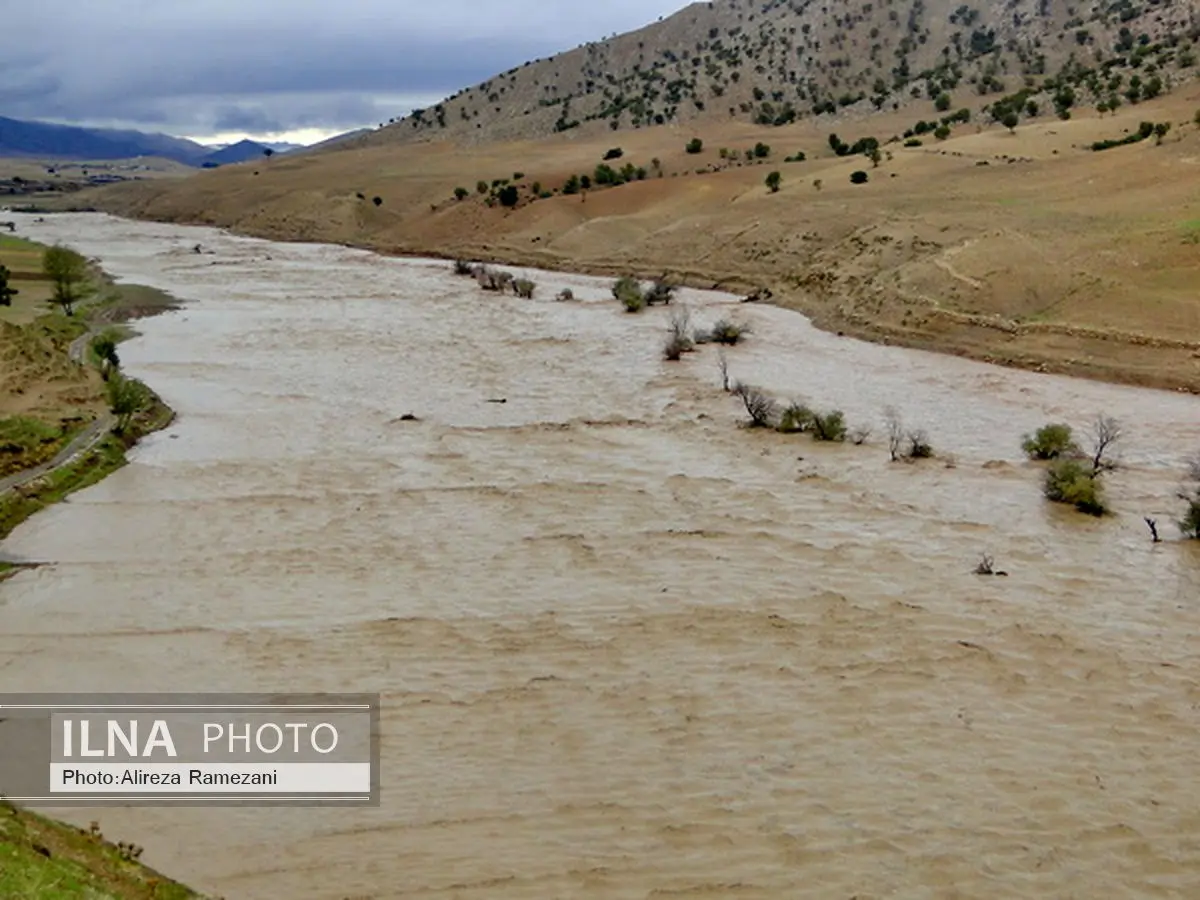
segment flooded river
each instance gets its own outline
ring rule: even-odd
[[[623,314],[601,280],[539,273],[535,300],[485,294],[442,262],[390,259],[340,247],[262,242],[206,230],[76,215],[17,220],[26,237],[73,244],[120,278],[169,290],[187,307],[143,324],[121,358],[180,412],[175,425],[141,444],[124,470],[25,523],[0,548],[8,555],[54,563],[0,584],[0,690],[379,691],[383,696],[383,805],[377,810],[112,809],[64,811],[64,817],[145,846],[144,862],[225,898],[709,898],[1192,897],[1200,895],[1199,554],[1173,527],[1182,461],[1200,446],[1200,399],[1020,372],[821,334],[795,313],[695,290],[681,292],[698,326],[725,315],[753,326],[747,344],[726,351],[730,375],[875,427],[866,445],[832,445],[739,427],[745,412],[722,388],[715,346],[670,364],[659,357],[668,311]],[[1044,503],[1036,467],[1020,458],[1020,435],[1051,419],[1083,426],[1100,411],[1120,418],[1127,436],[1108,490],[1118,515],[1098,521]],[[942,459],[913,465],[889,463],[881,416],[888,405],[929,434]],[[971,572],[985,551],[1010,577],[982,579]],[[1141,517],[1157,517],[1166,540],[1154,546]],[[553,301],[569,285],[580,302]]]

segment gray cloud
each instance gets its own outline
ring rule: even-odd
[[[304,128],[355,128],[387,120],[531,59],[539,58],[616,31],[637,27],[684,5],[678,0],[608,0],[598,5],[573,0],[440,0],[436,4],[404,0],[192,0],[187,4],[148,0],[39,0],[8,7],[0,40],[0,116],[152,128],[179,133],[242,131],[253,134]]]

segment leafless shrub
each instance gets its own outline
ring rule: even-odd
[[[644,297],[646,305],[650,306],[657,303],[670,304],[677,287],[664,279],[662,277],[654,282],[649,290],[645,292]]]
[[[889,453],[892,461],[898,461],[904,441],[905,434],[902,420],[897,410],[889,406],[884,413],[886,430],[888,438]]]
[[[775,401],[760,389],[743,383],[739,382],[733,386],[733,394],[741,399],[748,415],[750,416],[752,427],[771,427],[776,417],[777,407]]]
[[[476,272],[476,278],[483,290],[492,291],[503,293],[508,286],[513,283],[514,277],[511,273],[504,271],[491,270],[485,266],[479,268]]]
[[[904,455],[909,459],[929,459],[935,454],[925,431],[919,429],[909,432],[906,436],[907,447]]]
[[[1118,421],[1111,417],[1102,414],[1097,417],[1092,427],[1092,449],[1091,456],[1093,477],[1116,468],[1118,463],[1112,458],[1117,444],[1122,436],[1122,429]]]
[[[1186,471],[1188,480],[1198,482],[1200,482],[1200,452],[1190,457],[1186,462]]]
[[[872,433],[872,429],[868,426],[857,426],[849,432],[849,438],[855,446],[860,446],[866,443],[869,439]]]
[[[556,297],[556,300],[560,302],[567,302],[574,301],[575,297],[573,291],[569,288],[565,288],[560,291]]]
[[[975,574],[982,575],[994,575],[994,561],[993,557],[985,553],[981,557],[975,569]]]
[[[727,393],[731,391],[728,367],[728,361],[725,352],[721,349],[718,356],[718,365],[722,380],[722,388]]]

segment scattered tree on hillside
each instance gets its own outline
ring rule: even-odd
[[[882,158],[880,149],[878,146],[872,146],[869,150],[867,154],[871,160],[874,168],[878,166]]]
[[[698,154],[702,152],[703,146],[702,140],[698,138],[692,138],[687,144],[685,148],[687,153],[692,154]]]
[[[374,196],[372,202],[376,207],[380,207],[383,202],[382,198],[379,196]]]
[[[868,173],[861,170],[857,170],[850,174],[850,183],[857,185],[866,183],[869,179]]]
[[[263,149],[263,154],[268,160],[275,154],[275,150],[268,147]]]
[[[464,199],[469,195],[469,191],[465,188],[460,186],[455,188],[454,193],[455,197],[458,201],[462,201]]]
[[[509,207],[514,207],[518,203],[519,197],[518,188],[514,185],[510,184],[502,187],[498,194],[498,199],[502,206]]]
[[[487,182],[483,180],[478,180],[476,187],[476,191],[481,195],[486,194],[489,189]]]
[[[1019,118],[1016,112],[1009,111],[1002,117],[1001,122],[1011,133],[1015,132],[1015,129],[1019,123]]]
[[[12,306],[12,298],[19,294],[19,290],[11,287],[10,284],[11,273],[6,266],[0,264],[0,306],[8,307]]]
[[[765,183],[770,192],[774,193],[779,191],[781,180],[781,173],[778,171],[773,171],[766,176]]]
[[[1156,139],[1156,145],[1161,145],[1164,137],[1169,131],[1171,127],[1170,123],[1161,122],[1154,125],[1154,132]]]
[[[43,270],[53,283],[53,295],[50,303],[60,306],[66,315],[73,315],[73,306],[82,296],[82,285],[87,275],[87,263],[83,256],[71,249],[60,245],[47,248],[43,256]]]

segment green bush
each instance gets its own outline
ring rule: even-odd
[[[1025,435],[1021,445],[1022,449],[1031,459],[1042,460],[1049,460],[1075,455],[1079,450],[1073,439],[1071,426],[1059,423],[1052,423],[1041,427],[1032,435]]]
[[[753,154],[755,158],[763,159],[769,156],[771,151],[770,146],[758,141],[753,149]]]
[[[623,276],[614,283],[612,290],[613,295],[623,306],[627,312],[634,313],[642,311],[646,306],[645,296],[639,282],[631,276]]]
[[[697,138],[692,138],[687,144],[685,148],[687,153],[692,154],[698,154],[702,152],[703,148],[703,143],[701,139]]]
[[[811,431],[814,439],[821,441],[842,442],[846,439],[847,431],[843,413],[839,410],[834,410],[824,415],[813,413],[811,424]]]
[[[922,141],[919,139],[914,137],[905,140],[903,146],[906,147],[917,147],[922,146]]]
[[[525,278],[518,278],[513,281],[513,286],[515,294],[519,297],[529,299],[533,297],[536,285],[532,280]]]
[[[1072,505],[1081,512],[1100,517],[1106,512],[1101,482],[1083,462],[1075,459],[1059,459],[1048,468],[1044,476],[1043,489],[1044,496],[1050,501]]]
[[[749,326],[732,322],[725,319],[720,319],[714,325],[709,335],[710,340],[717,343],[727,345],[735,345],[742,341],[749,332]]]
[[[765,183],[770,192],[774,193],[779,191],[781,180],[781,173],[778,171],[773,171],[766,176]]]
[[[498,196],[499,202],[506,207],[514,207],[517,203],[519,199],[518,190],[516,186],[511,184],[505,186],[499,191]]]
[[[1185,512],[1177,524],[1184,536],[1190,539],[1200,539],[1200,488],[1195,487],[1189,492],[1181,492],[1179,496],[1187,504]]]
[[[460,201],[464,199],[469,195],[469,191],[465,188],[460,186],[455,188],[454,193],[456,199]]]
[[[937,127],[934,131],[934,137],[940,141],[945,140],[950,136],[951,130],[948,126],[943,124]]]
[[[861,170],[856,170],[855,172],[851,173],[850,178],[851,183],[857,185],[867,183],[869,179],[868,173]]]
[[[793,402],[783,411],[777,429],[783,433],[802,433],[811,429],[814,417],[813,411],[806,406],[797,402]]]
[[[487,193],[489,189],[487,182],[483,180],[478,180],[476,187],[477,192],[482,195]]]

